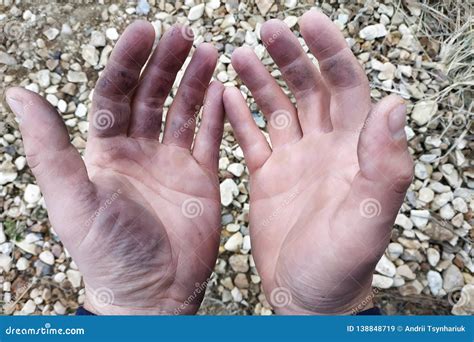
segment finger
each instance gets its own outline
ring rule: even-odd
[[[127,134],[131,110],[131,100],[137,86],[141,70],[150,54],[154,40],[154,30],[152,25],[144,21],[137,21],[127,27],[111,54],[106,67],[95,86],[91,114],[89,119],[91,123],[89,133],[90,137],[105,137],[123,134]]]
[[[217,172],[219,156],[219,149],[223,133],[224,114],[224,110],[222,98],[224,90],[224,86],[219,81],[213,81],[210,85],[207,91],[202,113],[202,119],[195,141],[193,151],[193,155],[198,162],[212,172]]]
[[[163,144],[174,145],[190,149],[193,141],[195,126],[195,117],[201,106],[203,101],[204,95],[209,85],[210,80],[214,71],[217,60],[217,51],[211,44],[203,43],[196,50],[187,68],[179,86],[176,96],[168,112],[163,140]]]
[[[269,123],[268,128],[272,144],[276,148],[290,142],[296,141],[300,139],[302,134],[295,108],[291,102],[251,49],[247,47],[242,47],[235,50],[232,55],[232,64],[242,80],[251,91],[257,103],[266,117]]]
[[[185,26],[175,25],[165,33],[151,57],[143,73],[133,100],[131,120],[129,130],[129,136],[156,139],[159,137],[162,118],[163,105],[174,83],[176,76],[186,59],[192,46],[193,41],[187,33],[192,31]]]
[[[56,110],[45,100],[33,92],[19,88],[10,88],[5,95],[8,103],[20,122],[20,127],[25,151],[28,163],[44,195],[53,225],[59,234],[70,227],[61,227],[61,223],[68,222],[63,220],[57,220],[60,213],[79,214],[82,208],[77,204],[79,199],[84,198],[83,194],[92,193],[92,185],[88,178],[87,171],[80,155],[70,142],[66,127]]]
[[[350,226],[363,236],[368,236],[371,240],[366,243],[374,244],[389,236],[390,231],[413,175],[413,163],[408,150],[404,129],[405,125],[406,108],[401,98],[391,95],[382,100],[376,105],[368,118],[359,138],[358,149],[358,155],[360,171],[353,181],[351,191],[346,202],[341,210],[349,214],[344,217],[351,217],[352,224],[347,223],[346,227]]]
[[[234,87],[230,87],[225,89],[223,97],[225,111],[232,126],[237,139],[244,153],[250,173],[260,168],[271,155],[271,150],[264,136],[256,124],[242,95],[238,89]]]
[[[298,40],[285,23],[278,20],[274,19],[267,22],[262,26],[261,33],[262,39],[273,59],[279,67],[285,80],[295,97],[298,109],[298,116],[303,133],[308,133],[314,130],[323,131],[330,131],[332,127],[329,115],[329,94],[322,78],[316,67],[305,53]]]
[[[331,118],[334,129],[357,129],[361,127],[370,109],[370,91],[367,78],[364,71],[348,46],[342,34],[329,18],[315,9],[304,14],[299,22],[301,33],[312,53],[317,57],[322,74],[331,94]]]

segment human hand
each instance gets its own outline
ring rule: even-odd
[[[208,86],[216,64],[217,52],[210,44],[201,44],[194,53],[167,116],[163,140],[159,142],[163,105],[176,77],[192,46],[190,30],[176,25],[165,33],[140,76],[141,71],[151,52],[155,36],[153,26],[140,20],[127,28],[115,47],[95,89],[90,117],[89,135],[84,161],[70,142],[68,132],[61,118],[49,103],[36,94],[20,88],[12,88],[7,91],[7,101],[19,119],[28,162],[43,192],[51,223],[83,274],[86,291],[85,308],[97,314],[194,314],[198,309],[217,256],[220,228],[220,198],[217,172],[218,152],[223,129],[222,84],[215,82]],[[196,111],[201,107],[206,90],[207,94],[202,121],[191,151],[194,136]]]
[[[243,151],[250,171],[250,230],[253,255],[268,300],[278,314],[338,314],[349,313],[370,297],[372,275],[376,264],[389,242],[392,226],[412,177],[412,162],[408,151],[404,129],[406,108],[401,99],[391,95],[372,107],[368,79],[336,26],[325,15],[311,10],[300,19],[301,33],[308,46],[319,62],[319,71],[307,56],[296,38],[285,24],[277,20],[271,20],[263,25],[261,32],[262,39],[296,99],[296,109],[249,47],[236,49],[232,57],[232,63],[240,77],[250,90],[267,119],[272,149],[256,125],[239,91],[235,87],[224,90],[224,107]]]

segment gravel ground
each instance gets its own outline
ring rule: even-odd
[[[102,5],[34,5],[25,4],[0,6],[0,72],[3,88],[18,84],[41,94],[59,110],[68,126],[73,144],[83,153],[88,129],[87,117],[92,89],[119,35],[127,24],[138,18],[147,19],[154,24],[158,37],[175,22],[190,23],[195,33],[195,46],[204,41],[211,42],[218,48],[220,55],[215,77],[224,83],[241,86],[258,124],[264,131],[266,124],[246,86],[242,86],[230,63],[232,51],[243,44],[250,45],[286,89],[279,72],[266,52],[259,37],[260,26],[268,18],[281,18],[298,34],[297,17],[312,7],[317,7],[332,18],[344,33],[348,44],[368,73],[374,102],[389,93],[399,94],[408,101],[409,118],[406,130],[415,163],[415,178],[397,218],[389,247],[377,266],[373,281],[375,302],[388,314],[474,314],[473,240],[474,180],[472,106],[471,100],[474,81],[472,69],[472,8],[449,2],[431,2],[429,6],[415,0],[397,1],[356,1],[333,0],[328,3],[290,0],[280,1],[190,0],[169,2],[155,0]],[[3,314],[70,314],[83,302],[84,293],[81,275],[49,224],[42,195],[26,163],[20,134],[6,104],[0,104],[0,297]],[[226,124],[219,163],[223,206],[221,243],[218,260],[200,314],[219,314],[269,315],[273,312],[265,299],[251,255],[248,221],[248,171],[229,124]]]

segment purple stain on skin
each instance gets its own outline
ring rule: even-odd
[[[323,74],[324,78],[334,85],[338,87],[345,88],[351,88],[356,86],[360,84],[360,80],[365,78],[365,74],[361,79],[361,72],[363,72],[360,66],[354,64],[350,59],[349,54],[345,55],[344,50],[333,56],[320,62],[320,69]]]

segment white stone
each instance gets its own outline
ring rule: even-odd
[[[430,212],[427,210],[411,210],[410,213],[410,218],[414,224],[417,228],[424,228],[427,224],[429,220],[430,216]]]
[[[204,12],[205,4],[203,3],[192,7],[189,12],[188,17],[189,20],[192,21],[196,20],[202,17],[202,16]]]
[[[243,241],[243,237],[241,233],[239,232],[238,232],[229,237],[229,238],[225,244],[224,245],[225,250],[232,251],[238,251],[242,245]]]
[[[50,83],[50,74],[49,70],[45,69],[38,71],[36,75],[37,77],[37,81],[40,87],[45,88],[49,87]]]
[[[273,4],[273,0],[256,0],[255,2],[262,16],[265,16],[270,9]]]
[[[116,29],[117,28],[108,28],[106,31],[106,37],[111,40],[114,41],[118,39],[119,37],[119,35]]]
[[[36,305],[33,300],[32,301],[31,299],[26,302],[21,311],[22,311],[23,314],[29,315],[34,313],[36,309]]]
[[[467,213],[468,209],[466,202],[460,197],[456,197],[452,202],[453,205],[455,210],[458,212],[463,213]]]
[[[387,250],[388,257],[392,260],[395,260],[400,257],[400,256],[403,252],[404,247],[400,244],[395,242],[393,242],[388,245]]]
[[[58,272],[60,273],[55,274],[53,278],[54,281],[58,283],[60,283],[66,279],[66,274],[62,272]]]
[[[16,267],[19,271],[23,271],[27,269],[29,267],[29,263],[28,259],[24,258],[25,257],[21,257],[17,260]]]
[[[66,273],[68,279],[75,288],[79,288],[81,285],[82,276],[80,272],[75,270],[68,270]]]
[[[239,190],[237,184],[231,179],[226,179],[220,184],[221,202],[223,206],[229,206],[232,202],[234,198],[234,197],[238,196],[239,192]]]
[[[459,289],[463,286],[464,286],[464,280],[461,272],[458,267],[454,265],[450,265],[443,273],[443,287],[448,293]]]
[[[58,110],[62,113],[66,112],[67,108],[67,102],[62,99],[60,99],[57,104],[57,106]]]
[[[456,169],[453,164],[443,164],[441,167],[441,172],[448,182],[450,186],[456,189],[460,187],[460,185],[462,182]]]
[[[403,214],[398,214],[396,218],[395,223],[396,225],[400,226],[406,230],[410,230],[413,228],[413,224],[412,222],[408,217]]]
[[[40,189],[37,185],[33,184],[28,184],[24,192],[24,199],[27,203],[32,204],[36,204],[41,198],[41,193]]]
[[[16,65],[17,63],[16,59],[12,56],[9,54],[2,51],[0,51],[0,64],[11,65]]]
[[[431,202],[434,198],[434,192],[432,189],[425,187],[421,189],[420,190],[418,194],[418,198],[422,203],[426,204]]]
[[[454,217],[455,213],[455,212],[450,204],[447,204],[440,209],[440,217],[446,220],[450,220]]]
[[[415,177],[419,179],[424,180],[429,178],[431,173],[430,170],[429,166],[422,162],[416,162],[415,165],[414,171]]]
[[[17,172],[14,171],[10,169],[4,168],[6,169],[0,168],[0,185],[3,185],[12,182],[16,179],[18,175]]]
[[[98,64],[99,60],[99,53],[97,49],[94,46],[90,45],[85,45],[82,49],[82,56],[84,60],[92,66],[96,66]]]
[[[243,298],[242,294],[238,288],[236,287],[234,287],[231,291],[232,297],[235,302],[241,302]]]
[[[0,244],[4,243],[6,241],[6,237],[4,231],[3,225],[4,224],[0,223]]]
[[[420,101],[416,103],[413,109],[411,114],[411,118],[420,126],[422,126],[429,122],[432,117],[437,110],[438,110],[438,106],[436,101],[429,100],[427,101]]]
[[[453,195],[452,192],[446,192],[435,196],[433,203],[433,206],[436,208],[440,208],[447,204],[448,203],[453,199]]]
[[[238,163],[233,163],[229,165],[227,169],[229,172],[238,177],[240,177],[244,171],[244,167],[242,164]]]
[[[55,258],[53,254],[49,251],[44,251],[40,253],[39,258],[41,261],[48,265],[53,265],[55,260]]]
[[[76,83],[82,83],[87,82],[87,75],[83,72],[81,72],[69,70],[67,74],[67,79],[69,82]]]
[[[404,264],[404,265],[399,266],[396,271],[396,272],[398,275],[410,280],[414,280],[416,277],[415,273],[414,273],[408,265]]]
[[[428,284],[432,294],[436,296],[439,295],[443,287],[443,280],[441,276],[438,272],[431,270],[427,272],[427,278]]]
[[[226,230],[230,232],[234,233],[240,230],[240,225],[238,224],[231,223],[226,226]]]
[[[245,250],[250,250],[251,248],[251,240],[249,235],[245,235],[247,236],[244,236],[243,240],[242,249]]]
[[[389,277],[384,276],[382,275],[374,274],[373,276],[372,285],[373,287],[383,289],[387,289],[391,287],[394,283],[394,279]]]
[[[440,254],[436,249],[432,248],[428,248],[427,253],[427,258],[430,265],[434,267],[437,265],[440,259]]]
[[[147,0],[139,0],[136,9],[136,13],[139,15],[148,15],[148,14],[150,10],[150,5]]]
[[[384,25],[382,24],[376,24],[374,25],[370,25],[365,27],[361,30],[359,32],[359,37],[363,39],[368,41],[373,40],[377,38],[386,36],[387,35],[387,31]]]
[[[54,28],[48,28],[48,29],[43,32],[43,33],[50,41],[55,39],[58,35],[61,32],[58,29]]]
[[[394,77],[396,69],[395,65],[389,62],[385,62],[387,63],[384,63],[381,71],[378,76],[379,79],[382,80],[392,80]]]
[[[217,78],[220,82],[224,83],[228,81],[228,75],[226,71],[222,71],[217,74]]]
[[[0,254],[0,269],[1,269],[6,272],[9,272],[12,264],[12,258],[9,256],[4,254]]]
[[[105,36],[102,32],[93,30],[91,33],[91,35],[90,44],[95,47],[102,47],[106,45],[106,41]]]
[[[87,114],[87,108],[83,103],[79,103],[75,111],[75,116],[79,117],[81,118],[86,116]]]
[[[375,268],[376,271],[381,274],[389,277],[393,277],[396,273],[396,268],[394,264],[384,255],[382,255],[381,259],[380,259]]]
[[[56,301],[53,308],[54,308],[55,313],[59,315],[65,315],[66,313],[66,309],[60,301]]]
[[[221,4],[220,0],[207,0],[206,3],[206,7],[210,9],[214,10],[219,8]]]

